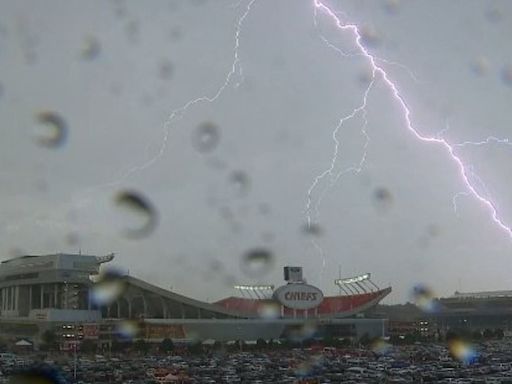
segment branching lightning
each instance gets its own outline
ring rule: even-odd
[[[114,180],[97,186],[92,187],[80,193],[80,196],[76,197],[75,206],[82,208],[89,201],[88,196],[95,190],[104,188],[117,186],[134,174],[144,170],[156,163],[164,154],[166,150],[169,137],[173,124],[184,116],[193,106],[203,103],[213,103],[220,97],[232,82],[237,72],[243,79],[243,71],[239,55],[240,45],[240,37],[243,25],[251,10],[253,5],[258,0],[249,0],[244,10],[241,14],[236,23],[234,38],[233,59],[231,66],[219,88],[211,96],[205,95],[190,100],[180,107],[173,110],[165,122],[162,129],[163,135],[160,146],[155,155],[142,164],[132,166],[131,168],[124,172]],[[238,8],[244,0],[240,0],[233,8]],[[241,84],[241,80],[234,84],[236,88]]]
[[[395,102],[399,105],[406,128],[416,139],[427,144],[434,144],[444,148],[450,159],[455,164],[466,191],[457,193],[453,199],[454,210],[457,210],[457,199],[463,196],[471,196],[483,205],[490,214],[492,221],[512,239],[512,230],[499,215],[497,207],[492,201],[488,192],[483,182],[462,159],[456,152],[456,149],[471,145],[475,146],[486,145],[494,143],[512,145],[508,139],[501,139],[491,136],[484,140],[474,142],[468,141],[452,144],[442,137],[441,132],[433,137],[422,134],[413,123],[410,110],[398,87],[380,62],[386,62],[373,55],[363,43],[363,38],[360,28],[355,24],[343,21],[346,17],[342,14],[334,11],[321,0],[313,0],[314,5],[315,27],[317,24],[316,17],[319,12],[323,13],[342,33],[352,33],[356,51],[346,52],[331,44],[323,35],[319,36],[329,46],[345,57],[356,56],[364,57],[372,69],[372,79],[364,94],[362,104],[345,117],[341,118],[333,133],[334,147],[334,153],[329,167],[315,178],[307,193],[306,213],[308,226],[318,215],[318,207],[325,193],[325,189],[320,193],[318,199],[314,203],[312,195],[324,178],[329,177],[331,185],[337,181],[344,173],[360,171],[365,162],[369,138],[366,132],[366,121],[361,129],[367,139],[362,158],[359,166],[350,168],[336,174],[334,170],[339,154],[340,143],[337,137],[338,132],[346,121],[354,118],[357,114],[362,113],[365,120],[368,95],[375,81],[382,81],[391,94]],[[313,241],[316,248],[321,250],[320,245]],[[325,259],[323,249],[321,255],[325,266]]]
[[[204,103],[213,103],[220,97],[233,80],[233,78],[237,72],[241,75],[243,74],[239,53],[240,43],[240,36],[243,24],[250,12],[252,7],[256,0],[250,0],[247,5],[244,12],[242,13],[237,22],[234,39],[235,41],[233,52],[233,59],[231,67],[222,84],[212,96],[204,95],[189,101],[182,106],[172,111],[163,126],[163,137],[161,145],[156,155],[143,164],[133,167],[122,176],[122,180],[128,177],[135,172],[142,171],[156,162],[165,152],[171,128],[174,122],[182,117],[192,107],[197,104]],[[236,84],[238,87],[239,83]]]

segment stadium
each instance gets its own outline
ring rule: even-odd
[[[482,331],[485,329],[500,329],[510,336],[512,329],[512,291],[483,291],[481,292],[456,292],[451,296],[444,298],[438,300],[437,310],[430,315],[436,322],[438,327],[441,331],[445,331],[457,329],[477,330]]]
[[[337,337],[383,336],[386,325],[385,319],[365,318],[363,313],[376,305],[392,291],[390,287],[380,289],[371,279],[370,274],[335,280],[340,295],[326,297],[320,289],[307,283],[302,275],[302,267],[284,267],[284,284],[274,290],[274,285],[240,285],[233,287],[241,294],[210,303],[184,296],[129,275],[101,274],[102,266],[115,259],[113,254],[102,256],[60,253],[47,255],[26,255],[3,261],[0,265],[0,336],[7,339],[25,338],[37,345],[45,331],[51,330],[57,334],[63,349],[84,339],[92,339],[102,343],[111,343],[117,332],[128,324],[136,324],[138,337],[154,343],[169,338],[176,342],[245,340],[294,338]]]

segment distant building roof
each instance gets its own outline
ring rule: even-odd
[[[495,298],[499,298],[512,297],[512,290],[504,290],[500,291],[494,291],[472,292],[456,292],[451,296],[447,299],[476,299]]]

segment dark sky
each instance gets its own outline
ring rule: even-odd
[[[457,166],[444,146],[420,141],[407,128],[402,109],[386,83],[378,75],[368,93],[366,107],[333,132],[339,121],[359,107],[372,79],[371,64],[358,52],[353,33],[336,29],[332,19],[320,11],[314,20],[314,0],[199,1],[5,1],[0,1],[0,249],[3,260],[20,253],[84,252],[98,254],[116,252],[116,263],[134,275],[196,298],[213,300],[232,293],[232,283],[282,283],[282,265],[303,265],[308,281],[330,294],[336,292],[332,279],[371,271],[375,282],[395,288],[389,302],[406,301],[414,284],[425,283],[441,296],[462,291],[512,288],[509,267],[512,237],[493,222],[490,209],[469,193]],[[359,25],[363,43],[400,90],[418,133],[445,138],[449,143],[486,142],[453,146],[477,192],[494,203],[504,224],[512,224],[511,176],[510,105],[512,98],[512,3],[505,1],[333,1],[328,4],[342,20]],[[126,192],[134,191],[154,209],[153,230],[137,231],[146,221],[144,211]],[[265,250],[272,254],[269,263],[246,265],[244,255],[252,250]],[[67,136],[54,137],[53,116],[62,118]],[[311,191],[311,210],[307,211],[308,192],[317,177],[332,169]],[[309,211],[315,223],[315,231],[303,231]],[[339,144],[337,157],[333,158],[336,140]]]

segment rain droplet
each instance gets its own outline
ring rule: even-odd
[[[390,191],[387,189],[383,187],[379,187],[377,188],[376,188],[373,195],[376,208],[381,211],[383,211],[387,210],[392,206],[393,202],[393,197]]]
[[[272,301],[268,301],[270,302],[265,302],[259,307],[258,312],[259,316],[264,319],[276,319],[280,317],[280,305]]]
[[[501,21],[503,17],[503,12],[498,8],[494,5],[492,5],[486,10],[485,15],[488,21],[492,23],[496,23]]]
[[[441,231],[439,226],[435,224],[429,224],[426,229],[428,235],[433,238],[436,237],[438,237],[440,235]]]
[[[273,266],[274,261],[274,257],[271,251],[265,248],[255,248],[245,253],[242,258],[241,269],[244,274],[250,277],[259,277],[264,275],[268,273]]]
[[[159,77],[164,80],[168,80],[172,75],[174,71],[174,67],[171,61],[167,59],[164,59],[160,62],[159,67]]]
[[[91,302],[98,306],[108,306],[117,300],[124,292],[126,288],[126,283],[121,272],[110,270],[102,274],[92,287],[91,292]]]
[[[505,85],[510,86],[512,87],[512,64],[509,64],[505,65],[501,72],[501,78]]]
[[[302,233],[306,235],[315,236],[317,237],[322,235],[323,234],[323,230],[321,226],[319,224],[315,223],[305,223],[302,227]]]
[[[370,347],[373,352],[378,355],[386,355],[390,353],[392,348],[392,345],[388,343],[384,340],[380,338],[372,342],[371,346]]]
[[[475,362],[478,356],[478,354],[474,348],[472,344],[458,337],[455,337],[448,341],[448,344],[450,353],[454,359],[461,361],[464,365],[469,365]]]
[[[374,26],[370,25],[364,25],[360,28],[359,33],[360,31],[362,41],[365,46],[375,47],[381,44],[381,38],[378,33]]]
[[[143,218],[144,222],[139,228],[127,228],[123,231],[127,237],[138,239],[148,236],[154,229],[157,223],[157,213],[152,204],[147,199],[137,192],[131,191],[125,191],[118,193],[115,199],[117,205],[127,208],[132,212]]]
[[[289,327],[285,332],[285,337],[290,340],[294,342],[301,342],[313,338],[317,332],[317,324],[313,322],[306,322],[302,324],[294,327]]]
[[[235,197],[241,197],[245,196],[248,192],[250,187],[250,181],[248,175],[244,172],[240,170],[232,171],[229,176],[229,180],[234,192]]]
[[[489,61],[486,57],[482,56],[480,56],[476,58],[471,62],[470,67],[473,73],[478,76],[483,76],[488,73],[490,65]]]
[[[413,289],[412,294],[412,298],[415,305],[423,311],[429,313],[433,313],[439,311],[439,304],[435,297],[434,292],[428,287],[421,284],[417,284]]]
[[[271,212],[271,206],[267,203],[260,203],[258,206],[258,210],[261,215],[265,216],[270,214]]]
[[[261,236],[262,241],[266,243],[271,243],[275,241],[276,235],[272,232],[268,232],[266,231],[262,233]]]
[[[220,139],[220,135],[218,127],[214,124],[210,122],[204,122],[199,125],[194,132],[192,139],[192,143],[196,150],[203,153],[211,152],[215,149],[218,144]]]
[[[179,27],[172,27],[169,33],[169,38],[173,41],[179,41],[183,34],[182,29]]]
[[[62,384],[66,383],[64,376],[56,369],[48,365],[44,364],[40,364],[29,368],[22,369],[22,371],[17,373],[10,377],[8,383],[11,384]]]
[[[135,43],[138,41],[140,29],[139,24],[136,20],[130,20],[126,25],[125,29],[128,38],[131,43]]]
[[[210,271],[217,273],[218,273],[222,271],[224,266],[222,262],[218,260],[215,259],[210,261],[209,266]]]
[[[392,14],[396,14],[399,12],[400,8],[400,0],[386,0],[384,3],[384,8],[387,13]]]
[[[36,114],[36,120],[40,125],[44,126],[44,130],[41,132],[36,132],[36,141],[41,145],[50,148],[56,148],[64,144],[68,133],[67,125],[62,117],[54,111],[42,111]]]
[[[93,60],[98,57],[101,51],[101,45],[99,41],[96,37],[92,36],[86,36],[84,39],[81,51],[81,55],[82,59],[87,60]]]
[[[66,236],[65,240],[67,244],[71,246],[78,245],[80,242],[80,237],[78,233],[74,232],[69,232]]]
[[[123,321],[117,324],[115,330],[115,332],[121,339],[126,340],[132,340],[138,336],[139,332],[139,327],[138,322],[126,320],[128,321]]]

